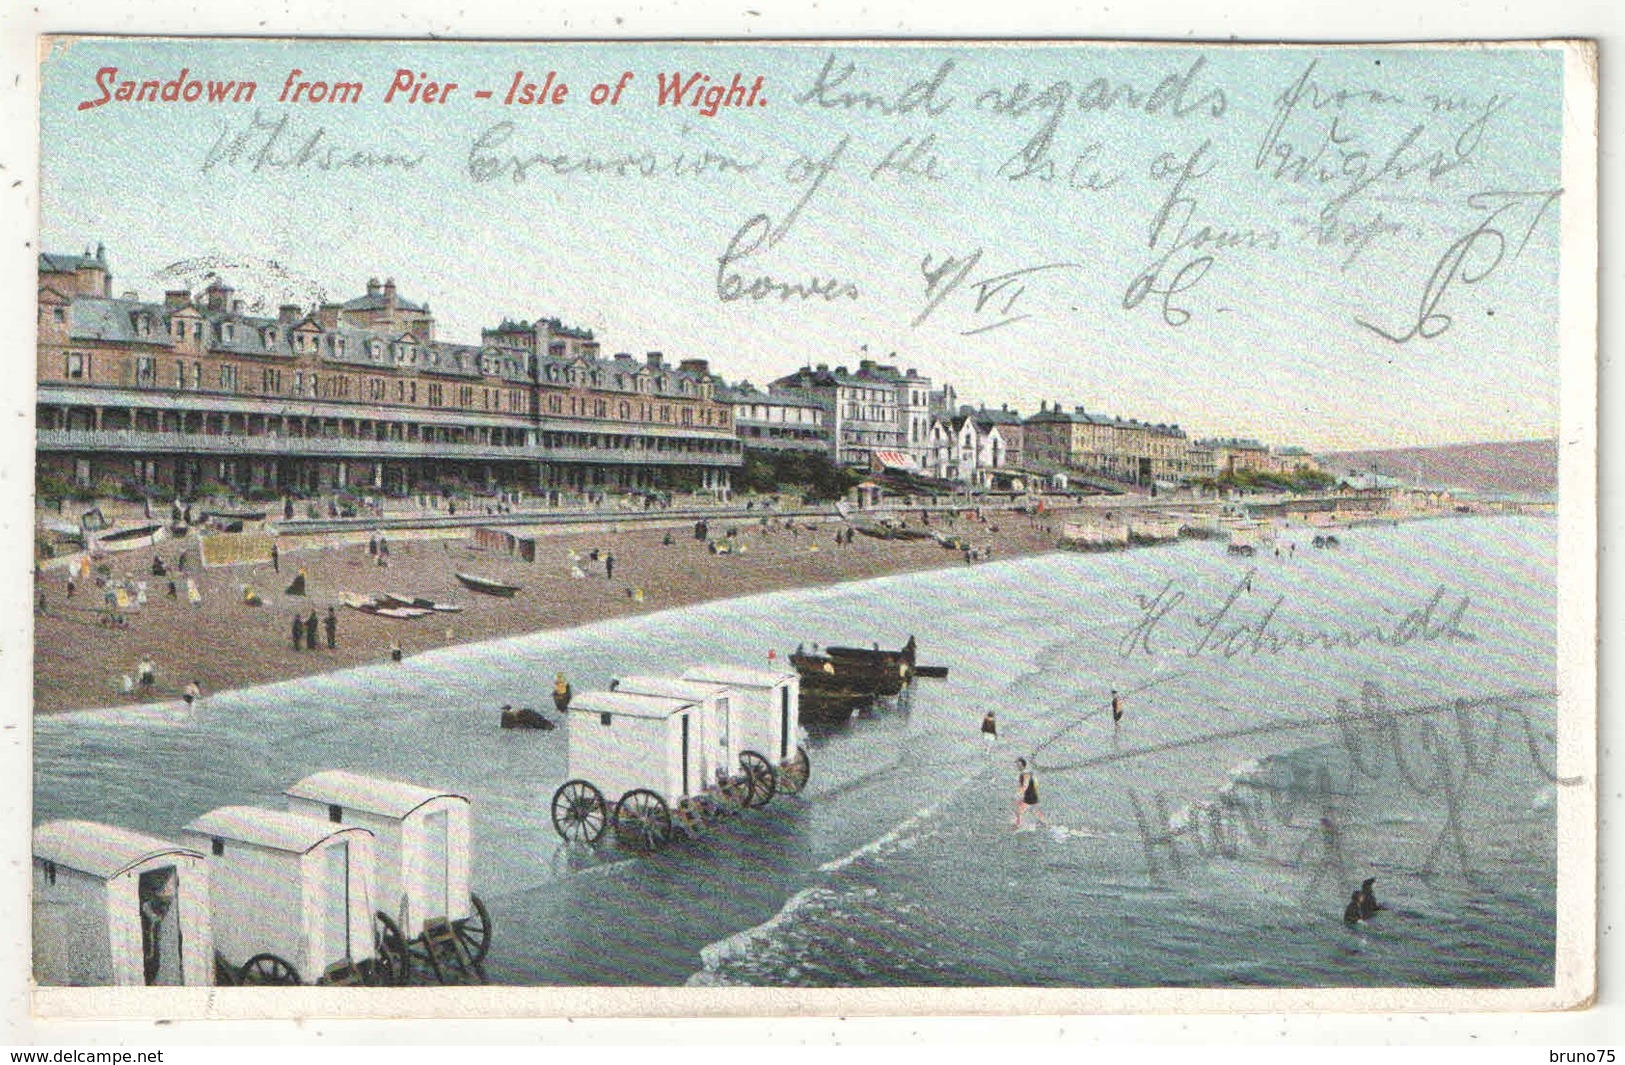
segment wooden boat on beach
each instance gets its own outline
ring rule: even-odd
[[[461,611],[463,607],[458,604],[441,603],[423,596],[410,596],[393,593],[382,593],[378,598],[381,604],[385,606],[423,609],[428,611],[448,613]]]
[[[470,574],[459,572],[454,574],[458,581],[471,590],[496,597],[512,598],[521,588],[517,586]]]
[[[852,691],[875,695],[892,695],[899,692],[908,679],[907,667],[896,664],[877,663],[858,659],[838,659],[821,655],[793,654],[790,662],[800,675],[803,694],[825,691]]]

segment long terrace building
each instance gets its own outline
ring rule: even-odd
[[[38,282],[37,445],[39,466],[81,485],[128,482],[187,495],[212,481],[240,490],[403,494],[435,488],[603,491],[671,488],[726,492],[743,456],[729,405],[719,399],[703,359],[668,366],[660,353],[604,358],[592,333],[549,320],[500,323],[473,346],[438,341],[428,306],[401,298],[392,282],[369,282],[365,296],[312,308],[284,305],[275,317],[250,315],[229,287],[218,281],[200,293],[169,291],[159,303],[128,293],[115,298],[105,248],[79,255],[40,254]]]

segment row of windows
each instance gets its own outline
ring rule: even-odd
[[[258,383],[258,394],[344,400],[361,397],[376,402],[418,403],[418,381],[395,379],[391,390],[389,379],[370,377],[358,384],[350,375],[291,372],[291,392],[283,393],[285,370],[263,367]],[[171,387],[183,390],[216,390],[230,392],[239,391],[238,365],[220,362],[206,377],[202,361],[175,360],[173,375],[161,381],[158,356],[136,356],[133,361],[135,386],[146,388]],[[495,389],[469,385],[455,386],[456,407],[528,414],[529,404],[525,389]],[[730,421],[726,409],[702,408],[697,419],[694,407],[642,403],[636,407],[639,420],[681,424],[726,426]],[[569,396],[569,415],[580,417],[610,418],[610,406],[607,400]],[[91,353],[67,352],[64,357],[64,377],[69,380],[88,380],[91,376]],[[438,382],[426,383],[425,400],[429,407],[445,406],[446,387]],[[629,401],[619,401],[614,414],[622,420],[632,420],[634,407]],[[556,394],[548,396],[548,412],[562,415],[565,398]]]

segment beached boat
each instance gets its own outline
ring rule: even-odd
[[[155,523],[133,527],[103,534],[96,537],[93,544],[94,549],[109,552],[118,552],[134,550],[155,545],[168,536],[168,530],[163,524]]]
[[[471,590],[485,594],[500,597],[511,598],[522,589],[518,586],[460,572],[456,572],[455,576],[458,581]]]
[[[803,693],[834,691],[862,692],[871,695],[891,695],[899,692],[909,677],[909,668],[906,664],[880,662],[857,658],[836,658],[820,655],[792,654],[791,663],[801,677]]]
[[[460,612],[464,608],[459,604],[442,603],[419,595],[404,595],[386,592],[377,596],[380,606],[420,609],[426,611],[448,613]]]

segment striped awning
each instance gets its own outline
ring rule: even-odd
[[[880,469],[897,469],[918,472],[920,467],[914,457],[904,452],[888,450],[875,450],[872,454],[875,465]]]

